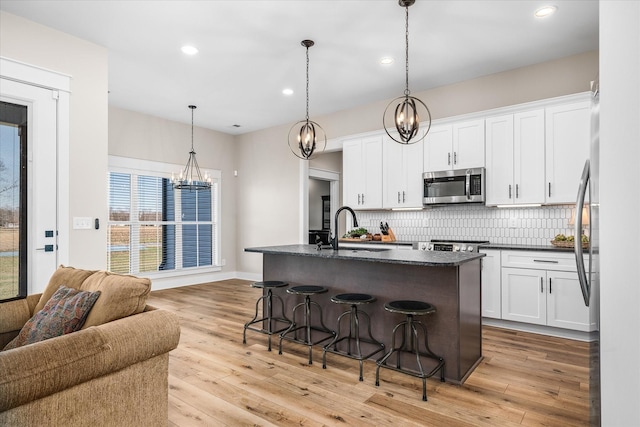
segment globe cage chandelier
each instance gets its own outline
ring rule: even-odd
[[[405,9],[405,88],[404,95],[393,99],[387,107],[383,115],[383,124],[386,132],[391,139],[401,144],[411,144],[416,143],[424,139],[429,131],[431,124],[431,114],[427,106],[419,99],[410,95],[409,84],[409,38],[408,21],[409,17],[408,8],[415,3],[415,0],[398,0],[398,4]],[[421,137],[418,133],[420,126],[421,119],[426,129]]]
[[[293,154],[303,160],[310,160],[320,153],[323,152],[326,146],[326,135],[322,127],[316,122],[309,120],[309,48],[315,43],[311,40],[303,40],[300,44],[306,48],[306,119],[294,124],[289,132],[288,139],[288,144]]]
[[[193,148],[194,132],[194,126],[193,121],[194,111],[197,107],[194,105],[190,105],[187,107],[191,109],[191,149],[188,160],[184,169],[176,177],[173,173],[171,179],[174,189],[185,190],[205,190],[210,188],[212,184],[212,179],[206,172],[203,176],[201,172],[196,159],[196,153]]]

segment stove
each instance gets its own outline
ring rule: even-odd
[[[429,251],[439,251],[460,252],[477,253],[478,249],[481,245],[489,243],[489,241],[465,240],[435,239],[428,242],[418,242],[413,244],[413,249]]]

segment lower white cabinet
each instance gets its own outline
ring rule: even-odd
[[[501,319],[501,269],[500,250],[482,250],[486,255],[482,260],[481,282],[482,290],[481,294],[482,302],[482,317]]]
[[[501,311],[502,319],[564,328],[581,331],[593,331],[596,325],[590,321],[589,310],[583,302],[572,253],[520,251],[502,251],[501,260]]]

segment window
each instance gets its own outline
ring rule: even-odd
[[[198,191],[174,190],[167,173],[112,167],[109,173],[109,207],[107,269],[114,272],[135,274],[186,270],[197,268],[218,268],[219,241],[218,200],[220,179],[215,175],[211,189]],[[159,165],[152,162],[143,162],[160,169],[168,169],[171,165]],[[127,163],[126,159],[118,158],[114,163]]]

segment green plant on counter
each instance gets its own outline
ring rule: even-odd
[[[364,228],[358,228],[350,231],[346,233],[343,237],[344,238],[359,238],[360,236],[368,234],[368,230]]]

